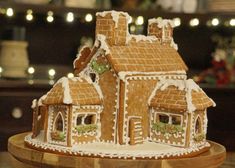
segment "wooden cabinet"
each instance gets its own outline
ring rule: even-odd
[[[33,99],[37,98],[37,99],[47,92],[51,86],[43,84],[39,84],[31,85],[27,84],[27,80],[19,80],[21,81],[15,80],[0,80],[0,145],[0,150],[6,150],[7,148],[7,139],[11,136],[17,133],[28,131],[31,131],[32,127],[32,116],[31,103]]]

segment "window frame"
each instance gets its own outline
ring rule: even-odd
[[[81,113],[77,113],[75,119],[75,126],[83,125],[86,125],[97,124],[97,113],[93,112],[85,112],[87,113],[82,112]],[[88,115],[89,116],[91,115],[96,118],[92,120],[94,120],[93,123],[89,124],[85,124],[85,119]],[[81,124],[78,125],[77,122],[77,120],[78,116],[82,116],[82,119]]]
[[[165,115],[169,117],[168,123],[166,123],[164,124],[178,125],[182,126],[183,124],[183,116],[179,114],[174,114],[163,112],[158,112],[154,111],[154,115],[153,122],[155,123],[159,122],[164,123],[160,121],[159,115]],[[180,117],[180,124],[173,124],[172,121],[172,117],[175,116]]]

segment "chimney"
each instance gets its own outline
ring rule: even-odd
[[[104,12],[100,12],[96,13],[97,18],[96,19],[96,35],[99,34],[106,36],[106,39],[109,45],[125,45],[126,43],[126,39],[128,34],[128,22],[130,18],[130,16],[125,12],[110,11],[106,11]]]
[[[161,42],[166,43],[171,43],[171,42],[173,38],[173,32],[174,24],[172,20],[157,18],[158,19],[153,18],[148,20],[148,35],[156,36],[157,38],[161,40]]]

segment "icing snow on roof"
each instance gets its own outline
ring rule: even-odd
[[[106,36],[105,36],[101,34],[97,34],[96,39],[94,46],[97,47],[98,47],[103,50],[104,50],[104,54],[106,55],[110,54],[110,50],[108,44],[106,42]]]
[[[127,42],[126,42],[127,44],[130,40],[135,39],[136,42],[143,41],[147,41],[151,43],[154,41],[155,41],[159,40],[155,37],[157,36],[152,36],[138,35],[128,35],[127,38]]]
[[[113,10],[111,11],[97,12],[96,15],[97,16],[105,17],[107,14],[111,14],[112,18],[115,23],[115,28],[119,27],[118,26],[118,22],[120,14],[124,15],[126,17],[127,21],[127,24],[131,18],[128,13],[124,12],[120,12]]]
[[[181,112],[193,112],[196,110],[203,110],[208,107],[212,106],[216,106],[212,99],[209,98],[202,90],[192,79],[184,80],[162,79],[157,83],[157,84],[154,90],[149,98],[148,103],[151,106],[153,106],[160,109],[166,109]]]
[[[42,102],[44,104],[64,104],[85,105],[97,105],[101,104],[101,100],[103,97],[100,89],[98,85],[95,83],[90,82],[83,78],[77,77],[72,78],[62,77],[62,78],[57,81],[57,82],[49,92],[43,97]]]
[[[167,19],[163,19],[159,17],[160,18],[155,19],[157,18],[153,18],[148,20],[148,24],[150,25],[154,23],[157,23],[157,26],[160,28],[164,27],[168,27],[170,25],[172,28],[175,27],[174,22],[171,20]]]

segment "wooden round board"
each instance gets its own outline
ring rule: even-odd
[[[187,167],[194,168],[215,168],[222,164],[225,159],[226,153],[225,148],[221,145],[214,142],[210,141],[211,147],[208,151],[194,157],[188,158],[169,159],[155,160],[133,160],[117,159],[101,158],[83,157],[63,155],[45,152],[36,150],[29,148],[24,145],[24,137],[29,133],[18,134],[13,136],[9,138],[8,143],[8,151],[17,159],[22,162],[39,167],[62,167],[95,168],[127,168],[131,167],[140,168],[144,167],[145,168],[173,168],[171,167],[178,168],[183,168]]]

